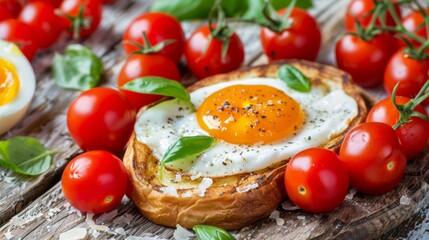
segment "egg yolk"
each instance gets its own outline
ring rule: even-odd
[[[300,106],[296,101],[279,89],[263,85],[236,85],[224,88],[208,96],[197,111],[197,121],[200,127],[214,137],[233,144],[245,144],[249,145],[266,143],[270,143],[284,138],[291,135],[300,128],[304,120],[303,114]]]
[[[19,78],[15,67],[11,62],[3,58],[0,58],[0,106],[7,104],[14,100],[18,94],[20,86]]]

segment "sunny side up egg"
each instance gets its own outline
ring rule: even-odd
[[[1,134],[7,131],[15,125],[21,120],[28,108],[35,91],[35,75],[31,65],[23,54],[15,44],[0,40],[0,134]]]
[[[341,86],[335,87],[322,84],[313,85],[311,91],[307,93],[299,92],[292,89],[279,79],[267,78],[253,78],[219,83],[201,88],[191,93],[191,101],[197,110],[195,113],[185,101],[177,99],[168,100],[160,103],[142,112],[135,125],[135,130],[138,141],[147,145],[159,160],[170,145],[183,136],[208,135],[217,138],[216,144],[204,153],[190,159],[186,159],[167,164],[167,167],[186,174],[213,177],[258,171],[266,168],[283,160],[290,158],[300,151],[312,147],[322,146],[346,130],[351,122],[358,114],[358,107],[356,101],[342,90]]]

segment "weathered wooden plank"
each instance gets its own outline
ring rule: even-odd
[[[59,183],[55,184],[70,156],[80,151],[70,138],[65,125],[65,115],[67,106],[78,93],[60,89],[53,84],[48,72],[52,52],[47,52],[34,63],[38,78],[37,95],[26,120],[21,125],[1,138],[19,135],[29,135],[37,137],[50,148],[58,148],[64,150],[55,157],[54,167],[47,173],[35,179],[24,179],[6,171],[0,170],[0,225],[2,221],[2,216],[7,216],[4,221],[16,213],[16,217],[0,228],[0,239],[11,233],[15,239],[57,239],[61,233],[76,227],[90,229],[85,221],[85,215],[81,216],[69,206],[63,197]],[[354,239],[377,236],[402,222],[429,202],[428,186],[429,182],[429,156],[425,155],[421,161],[414,161],[408,167],[406,176],[398,189],[380,197],[370,197],[358,194],[348,200],[338,209],[330,214],[316,215],[303,212],[299,210],[286,211],[279,208],[281,217],[285,220],[285,224],[279,227],[273,219],[267,219],[234,233],[241,239],[274,239],[335,238],[342,239],[347,237]],[[122,32],[127,24],[136,16],[146,10],[151,1],[119,1],[107,10],[108,19],[97,34],[84,42],[93,47],[106,65],[105,85],[115,86],[116,76],[125,58],[119,44]],[[105,239],[112,237],[123,239],[127,236],[140,236],[147,234],[164,238],[172,238],[173,229],[161,227],[150,222],[141,215],[131,202],[125,202],[117,206],[118,214],[110,220],[105,221],[105,225],[109,227],[109,232],[102,233],[99,237]],[[323,43],[324,47],[319,55],[318,61],[334,65],[333,46],[341,31],[341,20],[346,1],[315,1],[317,7],[311,11],[318,18],[324,33]],[[259,41],[259,32],[256,26],[240,25],[237,28],[246,50],[246,65],[252,65],[266,63],[266,58],[262,56]],[[195,27],[205,23],[202,22],[191,22],[183,24],[188,37]],[[399,199],[404,195],[412,201],[409,205],[400,204]],[[184,80],[189,83],[195,80],[184,69]],[[32,220],[19,228],[18,220]],[[53,49],[62,49],[66,42],[55,45]],[[118,228],[124,228],[125,236],[115,232]],[[88,238],[92,238],[93,230],[89,231]],[[22,212],[18,212],[35,198]],[[94,219],[104,218],[98,214]],[[380,89],[370,90],[377,93]]]

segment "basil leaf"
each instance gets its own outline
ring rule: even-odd
[[[215,1],[216,0],[156,0],[151,7],[151,11],[166,12],[176,17],[180,20],[201,19],[206,19]],[[248,19],[262,19],[262,7],[264,3],[264,0],[224,0],[222,3],[222,7],[227,17],[236,17],[241,16]],[[286,7],[290,2],[292,0],[270,0],[276,10]],[[308,8],[312,7],[312,0],[301,0],[296,2],[296,7],[308,9]]]
[[[302,92],[309,92],[311,89],[311,83],[310,81],[301,71],[291,65],[285,64],[281,66],[280,66],[278,70],[278,77],[286,83],[289,88]]]
[[[48,151],[37,139],[30,137],[26,137],[18,136],[8,140],[0,141],[0,163],[3,167],[18,173],[26,175],[34,176],[39,175],[45,172],[49,169],[52,164],[52,158],[51,154],[55,153],[56,150],[52,151]]]
[[[56,53],[53,60],[52,74],[56,84],[63,88],[79,90],[86,90],[99,85],[102,72],[103,72],[103,63],[88,47],[77,44],[67,46],[64,56]]]
[[[190,102],[190,96],[185,87],[179,82],[160,77],[141,77],[143,78],[138,78],[131,81],[122,86],[121,88],[124,89],[135,92],[140,93],[156,94],[166,96],[177,98],[183,100]]]
[[[199,240],[234,240],[236,239],[232,236],[232,234],[225,230],[217,227],[206,225],[195,225],[193,228]]]
[[[210,148],[214,144],[215,140],[214,138],[207,136],[187,136],[179,139],[174,143],[168,147],[161,160],[162,164],[179,160],[199,154]]]

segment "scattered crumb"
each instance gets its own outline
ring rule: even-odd
[[[306,217],[301,215],[300,215],[296,217],[298,218],[297,219],[301,220],[305,220]]]
[[[281,218],[280,217],[280,212],[278,210],[274,210],[270,215],[269,217],[270,219],[274,219],[276,220],[276,224],[280,226],[282,226],[284,224],[285,220]]]
[[[175,229],[174,234],[173,236],[175,240],[189,240],[192,236],[193,238],[194,234],[181,226],[178,223],[176,226],[176,231]]]
[[[354,188],[351,188],[348,194],[346,195],[345,200],[349,200],[348,201],[352,200],[354,196],[357,192],[358,191]]]
[[[402,197],[400,199],[400,204],[403,205],[408,205],[406,206],[410,205],[411,201],[411,198],[408,197],[404,195],[402,195]]]
[[[292,203],[291,201],[286,201],[282,203],[282,208],[287,211],[290,211],[299,210],[300,208]]]
[[[60,240],[78,240],[83,239],[86,237],[87,233],[87,229],[85,228],[74,228],[60,234],[59,239]]]

